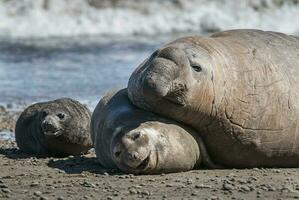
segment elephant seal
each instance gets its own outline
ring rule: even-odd
[[[210,167],[216,167],[210,161],[204,146],[198,134],[191,129],[185,126],[175,122],[158,116],[154,114],[137,108],[128,100],[126,88],[121,90],[109,92],[100,101],[93,112],[91,120],[91,135],[97,157],[99,161],[104,167],[111,168],[117,168],[127,173],[142,174],[152,174],[176,172],[191,170],[203,162]]]
[[[79,155],[87,152],[92,146],[90,135],[90,122],[91,114],[87,107],[84,106],[77,101],[67,98],[62,98],[57,100],[33,104],[25,109],[21,114],[16,123],[15,135],[17,144],[21,151],[42,156],[51,155],[58,156]]]
[[[139,107],[184,123],[196,129],[201,136],[213,161],[226,167],[242,168],[255,167],[299,167],[299,48],[299,42],[298,38],[275,32],[243,29],[239,30],[232,30],[216,33],[208,37],[195,36],[180,38],[164,46],[156,51],[137,68],[130,77],[128,84],[128,95],[133,104]]]

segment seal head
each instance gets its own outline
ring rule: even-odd
[[[34,104],[25,109],[19,118],[16,124],[16,140],[19,148],[25,152],[41,155],[53,155],[57,156],[78,155],[87,152],[92,146],[91,138],[89,134],[90,128],[90,119],[91,115],[88,108],[76,101],[69,98],[62,98],[53,101],[43,102]]]
[[[209,53],[205,48],[194,45],[193,36],[175,41],[156,51],[143,63],[135,70],[130,78],[128,85],[128,91],[129,97],[135,105],[151,111],[163,114],[166,116],[192,116],[191,112],[196,112],[199,110],[210,111],[214,97],[213,82],[213,73],[212,58]],[[190,103],[195,101],[200,103]],[[180,119],[180,117],[175,118]]]

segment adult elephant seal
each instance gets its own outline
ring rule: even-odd
[[[24,152],[43,156],[48,155],[61,156],[85,154],[92,146],[90,135],[90,122],[91,114],[87,107],[74,100],[67,98],[62,98],[53,101],[37,103],[30,106],[24,110],[17,121],[15,134],[18,147]]]
[[[198,166],[201,162],[205,162],[209,167],[215,167],[210,161],[203,144],[201,140],[194,130],[170,120],[165,119],[154,114],[140,109],[132,105],[128,98],[126,89],[111,92],[104,96],[98,104],[92,116],[91,123],[91,134],[98,160],[104,167],[111,168],[118,168],[125,172],[137,174],[151,174],[175,172],[190,170]]]
[[[209,37],[192,36],[178,39],[157,50],[134,71],[130,78],[128,85],[128,95],[132,102],[139,107],[185,123],[196,129],[201,135],[214,162],[229,167],[243,168],[250,167],[299,167],[299,43],[298,38],[280,33],[257,30],[231,30],[217,33]]]

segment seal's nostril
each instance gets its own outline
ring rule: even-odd
[[[129,153],[129,159],[132,160],[136,160],[138,157],[138,153],[136,152],[132,152],[134,153]]]
[[[116,151],[114,155],[116,156],[114,157],[119,157],[121,155],[121,151]]]
[[[53,127],[53,124],[47,120],[44,120],[41,125],[42,129],[45,131],[55,131],[56,129],[54,125]]]
[[[136,139],[140,138],[140,132],[137,132],[132,135],[132,140],[138,140]]]

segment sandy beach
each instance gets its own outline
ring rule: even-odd
[[[0,144],[0,199],[78,199],[257,199],[299,199],[299,173],[297,169],[245,169],[241,170],[233,169],[217,170],[199,169],[186,172],[156,175],[141,175],[123,174],[122,172],[103,168],[96,161],[95,156],[93,151],[86,155],[76,157],[70,156],[66,158],[37,158],[24,154],[17,149],[14,141],[2,140]]]

